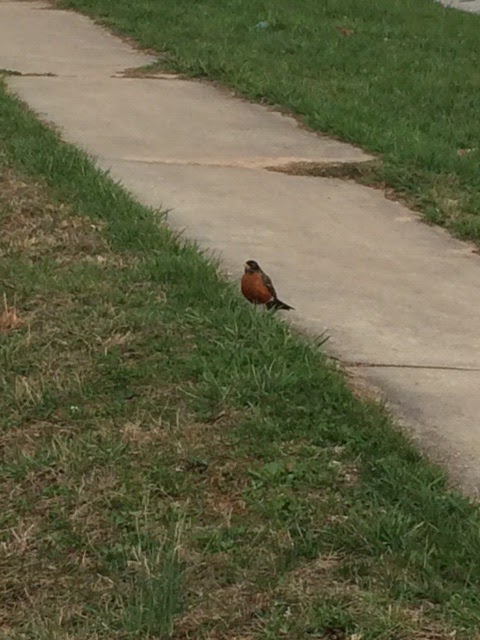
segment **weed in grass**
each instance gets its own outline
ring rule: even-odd
[[[146,539],[142,531],[137,529],[138,543],[131,549],[131,555],[125,558],[127,570],[127,585],[117,597],[118,620],[113,624],[129,636],[142,638],[149,637],[172,637],[174,618],[181,608],[180,562],[178,557],[184,522],[180,519],[171,523],[169,528],[159,540]],[[146,525],[144,518],[142,526]]]

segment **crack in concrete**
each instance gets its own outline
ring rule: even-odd
[[[0,75],[20,77],[58,77],[57,74],[49,72],[22,72],[15,70],[2,68],[0,71]]]
[[[127,70],[113,74],[109,77],[116,79],[128,79],[151,80],[155,80],[172,81],[181,79],[180,75],[157,72],[150,72],[139,69],[138,71],[137,69],[131,70],[127,69]]]
[[[352,162],[330,161],[311,161],[300,158],[285,157],[273,158],[258,157],[233,160],[196,160],[142,158],[132,157],[110,158],[106,157],[106,161],[110,160],[158,165],[174,165],[200,167],[212,167],[258,169],[269,171],[284,173],[288,175],[345,178],[355,179],[358,175],[363,175],[373,170],[372,166],[377,166],[376,161],[369,160]]]
[[[424,365],[406,364],[384,363],[373,363],[358,361],[360,362],[352,362],[339,360],[345,367],[352,368],[385,368],[408,369],[433,370],[446,371],[471,372],[480,372],[480,367],[466,367],[458,366],[436,365]]]

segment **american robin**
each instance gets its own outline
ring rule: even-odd
[[[278,299],[277,294],[271,279],[261,268],[255,260],[248,260],[245,264],[245,270],[241,282],[241,289],[242,293],[246,299],[255,304],[265,304],[268,309],[275,309],[294,310],[292,307]]]

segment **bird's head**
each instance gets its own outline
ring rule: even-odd
[[[245,273],[250,273],[259,272],[262,270],[261,269],[257,262],[253,260],[248,260],[245,264]]]

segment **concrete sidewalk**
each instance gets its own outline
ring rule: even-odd
[[[399,419],[409,425],[434,459],[447,463],[453,476],[473,495],[480,491],[480,360],[479,303],[480,259],[468,244],[455,240],[439,229],[425,226],[411,210],[384,198],[383,193],[340,180],[297,176],[280,172],[295,163],[361,162],[370,159],[362,151],[302,129],[295,121],[265,108],[238,99],[207,84],[164,75],[149,79],[128,77],[124,70],[152,62],[152,57],[141,54],[76,13],[48,9],[43,3],[0,1],[0,67],[23,73],[9,78],[8,85],[44,119],[60,127],[65,139],[83,147],[145,204],[172,209],[169,223],[220,255],[234,277],[239,277],[244,260],[257,259],[274,278],[280,295],[299,310],[288,317],[301,328],[330,334],[330,349],[366,381],[383,391]]]
[[[463,11],[474,13],[480,13],[480,0],[440,0],[441,3],[447,7]]]

